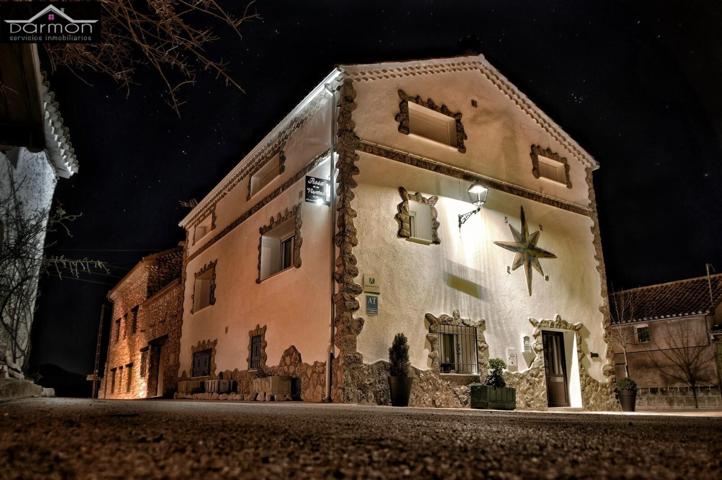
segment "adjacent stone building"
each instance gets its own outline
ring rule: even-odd
[[[172,397],[177,388],[178,363],[181,326],[182,288],[181,276],[183,256],[182,246],[144,257],[107,295],[112,305],[107,360],[99,394],[99,398],[114,399]]]
[[[614,409],[612,351],[606,347],[610,329],[605,276],[592,178],[598,162],[480,55],[454,58],[338,67],[274,128],[180,223],[186,234],[179,395],[217,398],[293,398],[381,404],[389,403],[387,353],[396,332],[408,336],[415,379],[411,405],[458,406],[468,405],[468,385],[485,374],[489,358],[500,357],[509,364],[508,383],[517,387],[519,408],[562,406]]]
[[[695,406],[695,393],[699,407],[722,407],[722,393],[719,388],[722,373],[722,273],[614,292],[611,298],[613,325],[613,345],[615,356],[616,375],[620,377],[630,376],[638,385],[638,408],[690,408]],[[694,391],[690,383],[696,383]]]

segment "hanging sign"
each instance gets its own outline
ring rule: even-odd
[[[323,204],[329,205],[330,201],[330,182],[326,179],[310,176],[305,176],[305,201],[310,203]]]
[[[369,316],[376,316],[378,313],[378,295],[366,295],[366,314]]]

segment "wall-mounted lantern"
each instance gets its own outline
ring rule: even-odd
[[[481,184],[475,182],[468,188],[468,192],[471,202],[476,208],[473,210],[464,214],[458,214],[459,228],[461,230],[462,225],[472,216],[480,211],[486,201],[488,194],[488,188]]]

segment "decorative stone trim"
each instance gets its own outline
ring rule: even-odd
[[[599,309],[603,316],[603,332],[604,338],[607,348],[603,370],[603,374],[610,385],[614,385],[616,381],[615,376],[615,369],[614,352],[612,347],[613,343],[613,329],[609,304],[609,297],[606,273],[596,201],[591,168],[586,168],[586,180],[588,187],[590,206],[591,204],[591,218],[594,224],[590,227],[593,238],[593,245],[597,264],[596,268],[600,278],[601,292],[601,305]]]
[[[252,348],[252,340],[254,336],[261,336],[261,346],[260,367],[255,370],[263,372],[266,368],[267,362],[267,352],[266,354],[267,343],[265,334],[266,334],[267,327],[265,324],[262,328],[258,323],[256,328],[249,331],[249,339],[247,360],[246,364],[250,371]]]
[[[337,220],[335,242],[338,252],[334,276],[336,287],[334,295],[335,311],[335,345],[339,350],[339,359],[340,377],[336,377],[342,392],[342,401],[348,403],[357,403],[359,392],[357,386],[362,374],[362,355],[357,352],[357,337],[363,328],[364,322],[363,318],[354,317],[354,313],[360,308],[359,301],[355,298],[362,293],[362,287],[354,281],[359,272],[353,249],[358,243],[354,221],[357,214],[351,205],[354,196],[353,189],[357,187],[357,182],[353,177],[359,174],[359,168],[355,165],[359,158],[356,150],[359,145],[359,139],[354,130],[355,125],[351,115],[356,106],[355,99],[356,93],[350,80],[345,79],[340,87],[340,98],[338,103],[337,148],[337,183],[336,200]]]
[[[210,230],[215,229],[216,225],[216,218],[217,220],[215,205],[211,209],[207,211],[207,214],[197,218],[193,223],[188,225],[187,228],[189,230],[195,229],[195,227],[205,220],[210,214],[211,218],[211,223]],[[196,239],[194,233],[193,238],[193,245],[200,239]]]
[[[223,197],[248,176],[251,171],[258,168],[272,157],[271,152],[276,152],[287,142],[291,135],[303,126],[307,120],[315,114],[320,108],[322,104],[323,95],[319,95],[301,112],[278,135],[268,140],[264,146],[260,148],[258,152],[251,157],[247,156],[231,171],[226,182],[210,200],[189,220],[188,225],[205,215],[207,211],[214,207]],[[240,165],[246,161],[244,165]]]
[[[216,282],[216,268],[217,260],[212,260],[199,269],[194,275],[196,279],[210,270],[212,270],[211,283],[209,291],[209,305],[214,305],[216,300],[215,296]],[[195,303],[194,299],[195,293],[195,284],[191,296],[191,313],[195,313]]]
[[[458,310],[453,310],[452,315],[441,314],[437,317],[430,313],[425,313],[425,322],[428,332],[426,338],[430,345],[429,352],[429,360],[431,369],[438,373],[440,370],[439,349],[438,345],[439,339],[439,326],[443,325],[460,326],[468,326],[477,328],[477,353],[478,371],[480,375],[487,370],[489,359],[488,345],[485,339],[486,321],[483,319],[477,320],[473,320],[461,318]]]
[[[536,179],[540,179],[539,164],[539,156],[549,158],[563,164],[565,169],[565,184],[567,188],[571,189],[572,185],[570,177],[570,166],[566,157],[564,157],[548,148],[544,148],[537,145],[532,145],[531,148],[530,155],[532,162],[532,173]]]
[[[257,163],[252,170],[249,171],[247,175],[248,179],[247,192],[247,200],[250,200],[252,196],[251,183],[252,177],[270,161],[278,154],[279,160],[279,166],[278,175],[284,174],[285,168],[285,164],[286,158],[285,153],[282,147],[278,145],[278,148],[270,152],[262,161]]]
[[[257,273],[256,283],[261,283],[261,267],[262,245],[262,239],[264,235],[280,224],[292,218],[294,219],[294,249],[293,268],[300,268],[302,264],[301,257],[301,246],[303,242],[301,235],[301,228],[302,224],[301,213],[301,204],[297,204],[291,209],[285,209],[283,213],[278,213],[276,217],[271,217],[268,224],[264,225],[259,228],[259,233]]]
[[[195,345],[191,347],[191,359],[195,353],[206,350],[211,350],[210,371],[210,378],[213,379],[216,377],[216,349],[218,342],[217,338],[212,340],[208,339],[206,340],[201,340]],[[181,379],[185,379],[186,374],[184,370]],[[193,378],[204,378],[202,377],[190,377]],[[192,366],[191,368],[191,375],[192,373]]]
[[[426,157],[395,149],[390,147],[374,143],[361,139],[358,150],[363,152],[434,172],[440,174],[466,181],[470,183],[479,182],[485,184],[490,188],[548,205],[585,216],[591,216],[591,210],[576,204],[568,202],[489,177],[478,174],[474,174],[468,171],[444,164]]]
[[[458,112],[453,112],[444,104],[439,106],[431,99],[424,100],[419,96],[411,96],[399,88],[398,93],[401,100],[399,107],[400,111],[396,114],[395,119],[399,124],[398,131],[407,135],[410,133],[409,120],[410,120],[409,113],[408,102],[412,102],[419,105],[445,115],[454,119],[456,124],[456,144],[454,145],[459,152],[464,153],[467,151],[463,140],[468,139],[461,121],[462,113]]]
[[[189,256],[188,261],[191,261],[234,229],[276,198],[282,193],[286,191],[290,188],[297,182],[302,179],[311,171],[317,167],[329,154],[331,150],[326,150],[315,157],[311,162],[282,184],[229,224],[208,241],[204,243]]]
[[[398,236],[402,238],[411,238],[411,228],[409,206],[409,199],[429,206],[431,211],[432,221],[432,244],[440,244],[440,240],[438,234],[438,228],[440,224],[437,219],[438,213],[435,205],[438,200],[438,196],[425,197],[418,192],[414,194],[409,194],[407,190],[402,186],[398,189],[402,200],[397,207],[398,212],[395,217],[399,225]]]

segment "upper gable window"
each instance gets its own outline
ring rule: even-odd
[[[193,240],[193,244],[196,244],[200,240],[206,236],[214,227],[214,221],[215,211],[209,214],[194,227]]]
[[[571,188],[571,182],[569,174],[570,167],[566,158],[547,148],[542,148],[534,144],[531,149],[532,168],[532,172],[535,178],[542,178],[565,186]]]
[[[466,148],[464,142],[467,138],[462,121],[462,112],[453,112],[444,104],[438,105],[430,98],[425,100],[418,96],[412,96],[401,90],[397,90],[400,99],[399,110],[395,117],[398,124],[398,131],[405,134],[414,134],[454,148],[461,153],[466,153]]]
[[[417,135],[449,146],[456,147],[456,122],[454,118],[437,112],[414,103],[409,103],[408,107],[409,111],[409,130],[411,134]]]
[[[251,175],[249,182],[249,191],[248,198],[249,198],[255,195],[278,176],[283,173],[285,157],[283,151],[279,151],[259,169],[255,173]]]
[[[301,263],[296,261],[296,257],[300,254],[300,244],[297,236],[296,219],[295,215],[290,215],[289,217],[267,229],[262,233],[260,241],[260,264],[259,282],[275,274],[295,266]]]

